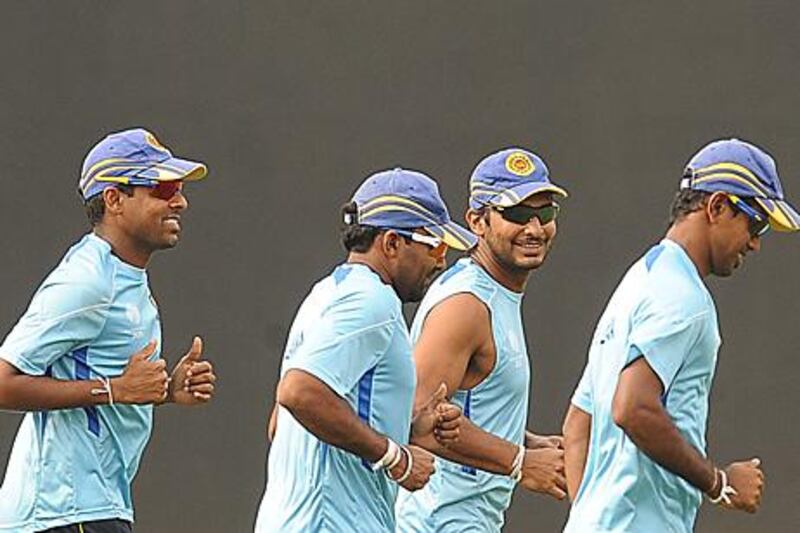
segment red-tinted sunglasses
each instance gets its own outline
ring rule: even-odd
[[[142,186],[150,189],[150,195],[161,200],[171,200],[178,192],[182,191],[183,185],[182,180],[161,181],[144,178],[129,178],[126,184],[132,186]]]

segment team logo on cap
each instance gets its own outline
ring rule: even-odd
[[[166,148],[158,141],[154,135],[150,133],[146,133],[145,138],[147,143],[153,147],[160,150],[166,150]]]
[[[513,174],[520,176],[528,176],[534,172],[535,167],[529,156],[521,152],[514,152],[507,157],[506,162],[506,169]]]

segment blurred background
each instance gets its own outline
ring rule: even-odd
[[[424,170],[437,179],[456,219],[466,208],[468,174],[486,153],[510,145],[528,146],[546,158],[554,180],[571,190],[559,220],[557,244],[545,266],[531,277],[524,303],[524,319],[533,366],[530,426],[541,432],[556,432],[582,368],[593,326],[622,274],[666,229],[668,208],[686,161],[703,143],[728,135],[761,143],[776,157],[788,196],[800,204],[800,149],[797,3],[760,1],[596,2],[361,1],[221,2],[191,0],[120,2],[4,2],[0,19],[0,182],[4,194],[0,214],[4,245],[0,249],[0,330],[5,336],[25,309],[37,285],[88,227],[75,190],[83,154],[106,133],[134,126],[146,126],[179,155],[207,161],[210,178],[188,187],[189,207],[179,248],[156,255],[148,270],[163,322],[165,355],[173,362],[188,349],[193,334],[201,334],[220,378],[216,401],[204,409],[158,408],[152,439],[135,483],[137,532],[247,532],[252,526],[265,482],[266,426],[285,338],[296,308],[312,284],[345,257],[338,240],[339,208],[369,172],[398,165]],[[718,462],[761,456],[768,481],[761,512],[754,516],[703,506],[697,524],[698,532],[800,531],[800,430],[796,424],[800,301],[795,276],[800,259],[797,237],[770,234],[732,279],[708,281],[717,303],[723,340],[710,410],[709,453]],[[507,517],[506,532],[561,531],[568,505],[518,491]],[[4,470],[20,415],[0,412],[0,473]]]

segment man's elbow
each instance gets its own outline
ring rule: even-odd
[[[293,372],[290,372],[280,380],[277,390],[277,403],[293,414],[304,412],[313,401],[313,394],[309,387],[303,383],[304,380]]]
[[[630,436],[638,434],[646,419],[646,409],[633,400],[622,398],[616,395],[612,404],[612,416],[614,423]]]

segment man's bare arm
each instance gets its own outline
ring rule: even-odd
[[[564,421],[563,428],[565,456],[565,470],[569,499],[574,501],[582,480],[590,441],[591,421],[591,415],[571,404],[570,404]]]
[[[344,399],[317,377],[305,371],[291,368],[278,383],[277,400],[278,404],[289,411],[296,420],[311,433],[324,442],[347,451],[372,463],[378,462],[384,455],[389,447],[388,439],[363,422]],[[409,445],[408,450],[413,457],[410,477],[400,485],[409,490],[415,490],[425,485],[433,471],[433,459],[427,451]],[[394,478],[399,478],[408,464],[408,458],[405,453],[401,453],[401,461],[391,470]]]
[[[661,403],[663,385],[644,357],[640,357],[622,371],[613,400],[612,412],[615,423],[620,426],[636,445],[654,461],[712,497],[717,497],[721,488],[721,477],[714,465],[689,443],[682,436]],[[731,498],[731,503],[725,507],[755,512],[760,504],[764,477],[759,467],[761,461],[757,459],[732,463],[724,469],[729,483],[737,492]]]
[[[16,411],[33,411],[63,409],[109,404],[108,394],[92,394],[92,390],[103,389],[103,383],[98,380],[62,380],[44,376],[32,376],[24,373],[5,360],[0,359],[0,409]],[[156,343],[150,343],[143,349],[133,355],[123,375],[110,380],[114,401],[118,403],[137,404],[149,404],[163,402],[167,396],[168,377],[165,370],[166,364],[164,360],[151,361],[147,360],[154,352]]]
[[[415,412],[422,406],[441,383],[445,383],[448,391],[471,388],[478,385],[492,369],[486,369],[485,375],[476,377],[473,355],[494,345],[488,308],[473,295],[464,293],[451,296],[434,307],[427,316],[414,350],[418,381],[415,396]],[[503,475],[510,474],[520,445],[505,440],[480,428],[465,418],[461,423],[459,440],[444,447],[431,438],[419,443],[435,454],[458,463]],[[522,485],[529,489],[549,493],[560,499],[564,495],[563,466],[561,462],[563,452],[559,449],[545,449],[527,450],[524,457]]]

